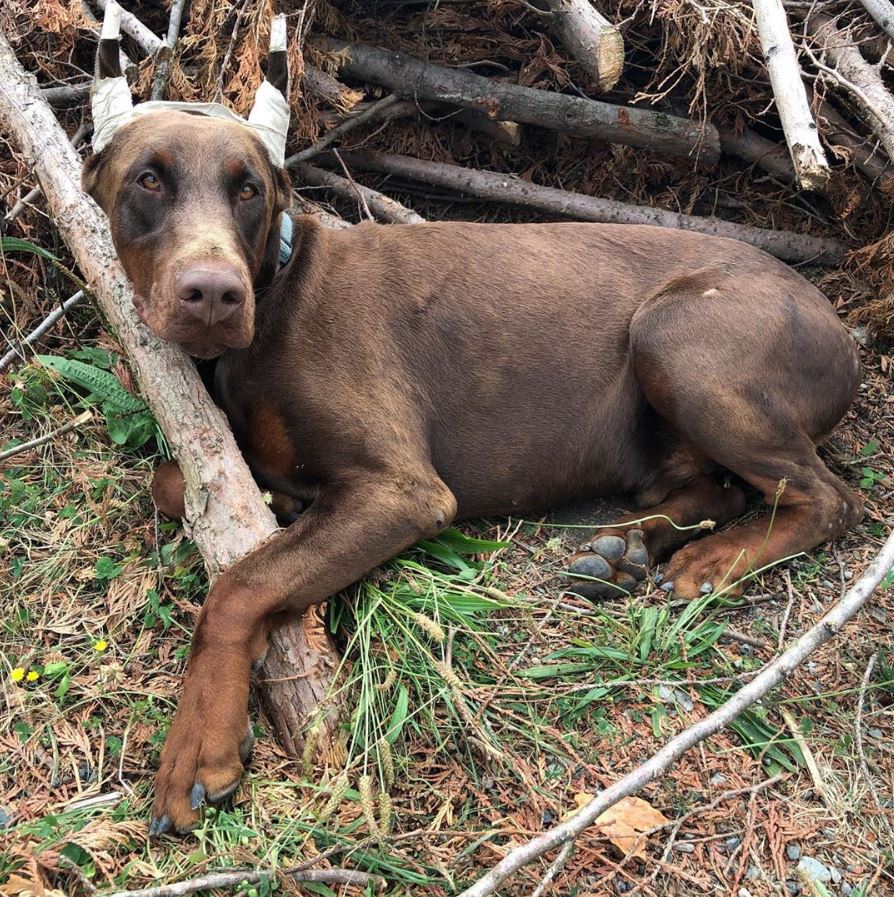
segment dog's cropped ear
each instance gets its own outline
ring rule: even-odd
[[[81,181],[81,189],[93,198],[102,209],[108,213],[107,202],[109,195],[105,176],[108,170],[108,153],[104,151],[92,155],[85,159],[82,170]]]

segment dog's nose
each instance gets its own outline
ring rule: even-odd
[[[175,281],[176,294],[187,312],[210,326],[217,324],[229,318],[244,304],[246,296],[243,279],[235,268],[227,266],[192,266],[180,272]]]

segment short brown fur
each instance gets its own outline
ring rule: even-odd
[[[217,580],[200,615],[181,704],[165,744],[156,786],[156,830],[190,828],[198,816],[190,796],[221,797],[239,781],[246,724],[249,671],[273,624],[329,597],[418,539],[438,533],[457,516],[530,512],[585,496],[628,491],[644,508],[582,548],[570,563],[578,591],[596,598],[634,587],[655,561],[671,556],[664,574],[683,598],[696,598],[706,587],[739,590],[748,571],[837,537],[861,518],[861,500],[821,463],[815,448],[848,411],[860,380],[856,349],[824,296],[790,268],[750,246],[724,239],[647,227],[586,224],[485,225],[448,223],[325,230],[311,217],[294,218],[294,250],[286,268],[274,274],[281,211],[287,203],[285,180],[246,129],[167,112],[128,126],[85,170],[84,185],[109,213],[115,242],[148,326],[201,355],[219,354],[216,392],[262,485],[309,508],[289,527]],[[220,328],[185,319],[171,288],[172,270],[196,256],[236,268],[254,289],[238,319]],[[689,527],[708,517],[724,524],[745,510],[742,490],[723,481],[733,473],[777,506],[771,527],[767,517],[694,541],[658,514]],[[143,196],[133,184],[143,165],[164,166],[164,192]],[[233,166],[259,186],[252,209],[232,198]]]

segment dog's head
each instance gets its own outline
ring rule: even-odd
[[[125,94],[123,122],[105,130],[100,150],[84,164],[82,185],[108,215],[115,247],[134,288],[136,309],[144,323],[158,336],[183,346],[189,353],[211,359],[228,348],[243,348],[251,342],[254,333],[255,285],[268,282],[276,270],[280,245],[280,217],[291,203],[290,182],[267,138],[270,129],[254,128],[239,121],[153,103],[151,111],[129,106],[129,94]],[[99,53],[99,74],[117,80],[117,34],[111,51],[105,33]],[[104,128],[94,105],[97,135]],[[123,83],[105,82],[118,90]],[[280,66],[280,79],[288,76]]]

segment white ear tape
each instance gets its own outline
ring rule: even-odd
[[[287,38],[286,17],[283,13],[272,18],[271,25],[269,47],[269,53],[278,52],[287,50]]]
[[[120,36],[120,27],[122,8],[113,0],[108,0],[104,15],[101,33],[101,40],[118,40]]]

